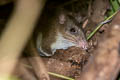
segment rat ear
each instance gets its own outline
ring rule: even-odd
[[[66,20],[66,14],[63,12],[61,12],[59,16],[59,22],[60,24],[64,24]]]
[[[78,23],[84,22],[87,18],[84,14],[83,16],[79,11],[78,13],[74,14],[75,18]]]
[[[68,15],[73,17],[78,23],[81,23],[82,21],[82,16],[80,12],[77,13],[73,12],[69,12]]]
[[[74,16],[77,22],[80,23],[82,22],[82,17],[80,12],[76,13],[75,12]]]

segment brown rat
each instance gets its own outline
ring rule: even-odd
[[[83,49],[87,49],[88,45],[83,31],[80,27],[79,22],[77,22],[77,20],[72,16],[68,14],[64,11],[59,11],[54,15],[53,13],[50,20],[50,17],[46,23],[42,23],[41,22],[40,27],[41,25],[40,30],[36,39],[36,44],[37,48],[40,53],[41,56],[51,56],[55,53],[57,49],[68,49],[68,48],[73,46],[78,47]],[[42,18],[42,21],[44,21],[44,18]]]

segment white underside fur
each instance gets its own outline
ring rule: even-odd
[[[72,46],[75,46],[75,44],[74,44],[63,37],[61,33],[57,33],[59,34],[56,36],[56,42],[54,42],[51,46],[52,53],[55,53],[57,49],[67,49]]]
[[[51,55],[43,51],[40,45],[41,45],[42,39],[42,33],[39,33],[39,35],[37,39],[37,47],[41,52],[47,56],[51,56],[55,54],[53,53],[55,53],[57,49],[67,49],[72,46],[75,46],[75,44],[74,44],[63,37],[61,33],[58,33],[56,37],[56,42],[52,43],[51,47],[50,45],[52,54]]]

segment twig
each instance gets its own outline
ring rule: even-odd
[[[95,30],[88,35],[87,40],[89,40],[101,27],[105,24],[111,21],[112,18],[117,14],[119,10],[117,11],[107,18],[102,22],[99,24],[98,25]]]
[[[55,76],[61,78],[68,80],[76,80],[62,75],[50,72],[47,73],[53,76]]]
[[[49,75],[55,76],[59,78],[70,80],[75,80],[75,79],[65,76],[51,72],[48,72]],[[28,68],[32,68],[33,67],[25,64],[23,64],[24,66]]]
[[[20,54],[25,46],[25,45],[31,34],[33,30],[34,26],[35,23],[39,15],[39,14],[43,7],[45,1],[43,0],[16,0],[18,1],[12,16],[11,15],[11,19],[8,22],[6,26],[6,28],[3,33],[0,40],[0,54],[1,52],[0,57],[0,80],[4,78],[4,80],[9,80],[9,76],[11,75],[13,70],[15,66],[17,61],[18,61],[18,56],[19,58]]]
[[[115,18],[112,21],[109,29],[111,30],[107,32],[110,34],[106,36],[106,40],[105,38],[103,42],[102,40],[100,44],[99,42],[98,49],[94,52],[98,54],[96,54],[89,59],[87,65],[84,67],[83,72],[82,72],[80,77],[76,78],[76,80],[115,80],[119,72],[120,68],[120,57],[119,50],[120,36],[119,38],[120,30],[120,14],[117,14]]]

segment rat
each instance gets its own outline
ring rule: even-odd
[[[42,18],[42,22],[45,21],[45,23],[41,23],[39,28],[40,28],[37,35],[36,39],[35,43],[36,41],[36,47],[38,51],[40,54],[40,56],[50,56],[55,55],[53,54],[57,51],[56,50],[60,49],[64,49],[64,50],[74,46],[77,47],[82,48],[80,49],[86,50],[88,48],[88,44],[84,33],[82,28],[80,26],[80,22],[75,18],[71,15],[67,14],[67,12],[63,11],[56,11],[58,12],[54,14],[50,14],[48,15],[52,18],[47,17],[47,22],[45,18],[45,17],[41,16],[44,18]]]

